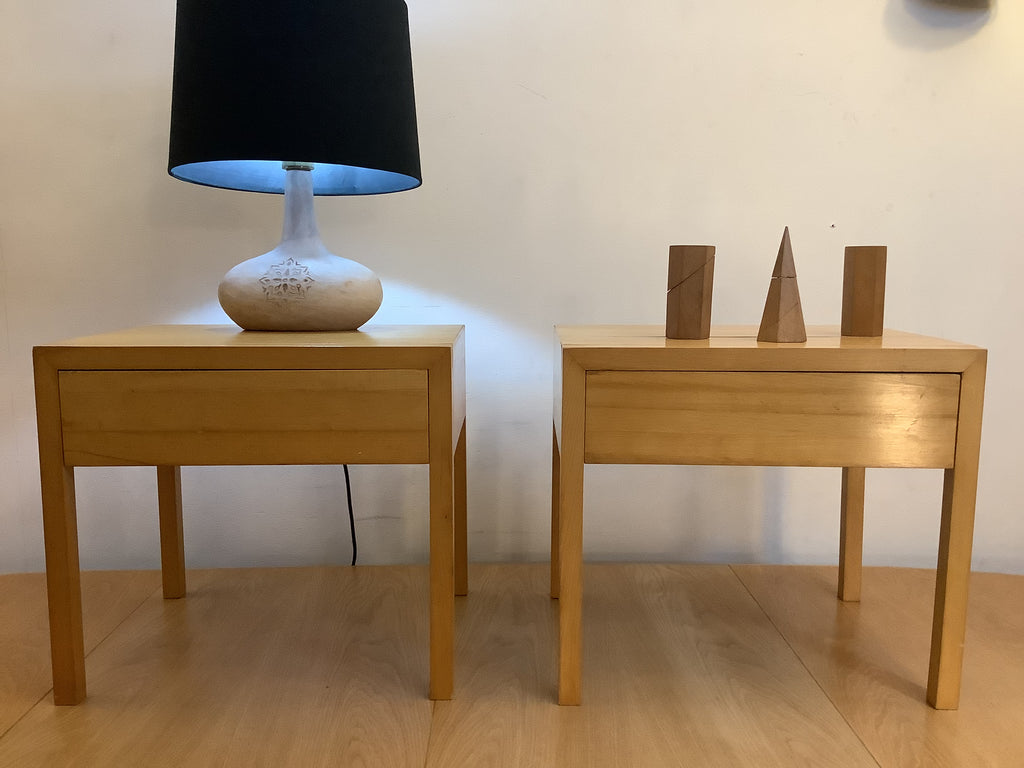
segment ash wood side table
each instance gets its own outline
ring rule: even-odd
[[[552,596],[559,598],[559,704],[575,705],[581,702],[583,465],[601,463],[842,467],[839,599],[859,600],[865,467],[924,467],[945,469],[927,699],[938,710],[958,707],[971,554],[987,351],[973,346],[895,331],[873,338],[840,337],[838,328],[808,328],[808,341],[797,344],[758,343],[756,326],[715,328],[709,340],[666,340],[662,326],[557,327],[552,500]]]
[[[359,332],[289,333],[240,331],[236,326],[178,326],[148,327],[76,339],[34,348],[34,360],[47,580],[55,704],[71,705],[86,697],[74,468],[85,466],[151,465],[157,468],[163,592],[165,599],[185,596],[180,465],[319,464],[429,464],[430,630],[429,697],[446,700],[452,695],[454,595],[467,593],[464,327],[460,326],[370,326]]]

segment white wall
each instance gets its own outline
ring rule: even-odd
[[[976,568],[1024,573],[1024,520],[1017,448],[1024,412],[1015,383],[1023,374],[1020,243],[1024,193],[1024,7],[1003,0],[980,12],[919,0],[862,0],[850,3],[665,0],[553,3],[540,0],[410,0],[424,186],[402,195],[317,201],[325,241],[376,269],[386,283],[381,322],[461,322],[467,325],[471,555],[478,560],[542,559],[547,551],[553,323],[662,322],[668,245],[703,242],[717,244],[714,322],[758,322],[782,228],[790,226],[807,322],[838,323],[844,244],[888,244],[887,325],[986,345],[990,356],[975,546]],[[274,246],[279,232],[280,198],[195,187],[165,174],[174,3],[130,0],[4,0],[0,25],[0,573],[43,568],[30,363],[31,346],[67,337],[153,322],[227,322],[214,300],[218,277],[234,263]],[[586,551],[592,558],[804,562],[836,561],[839,470],[593,467],[587,469]],[[193,566],[346,562],[348,547],[340,468],[195,468],[183,470],[188,559]],[[136,468],[78,470],[82,562],[85,567],[156,567],[155,472]],[[934,565],[941,473],[893,470],[869,472],[866,560],[871,563]],[[426,472],[420,467],[354,467],[362,562],[424,561],[426,548]]]

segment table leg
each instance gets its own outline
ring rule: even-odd
[[[581,701],[582,650],[582,518],[583,496],[583,465],[581,460],[572,466],[563,455],[559,475],[558,554],[559,568],[559,705],[579,705]]]
[[[959,486],[956,469],[947,469],[944,477],[942,513],[927,694],[927,701],[937,709],[954,709],[958,707],[965,628],[973,528],[973,502],[957,499]]]
[[[157,471],[159,516],[163,594],[165,599],[183,598],[186,593],[186,576],[184,560],[181,491],[180,466],[158,466]]]
[[[455,524],[454,528],[455,544],[455,594],[461,596],[468,595],[468,556],[467,525],[467,479],[466,428],[463,422],[456,446],[454,461],[454,488]]]
[[[559,705],[579,705],[581,701],[582,659],[582,610],[584,451],[585,407],[585,374],[578,364],[563,357],[561,414],[562,418],[558,481],[559,494],[558,512],[559,623]]]
[[[551,532],[551,562],[550,585],[550,596],[555,599],[559,598],[559,583],[560,579],[559,554],[559,487],[560,459],[557,432],[553,427],[552,460]]]
[[[429,583],[430,600],[429,623],[429,699],[446,700],[452,698],[453,686],[455,565],[455,464],[453,447],[451,371],[442,367],[428,373],[429,411]]]
[[[957,709],[959,701],[974,523],[985,372],[985,363],[970,366],[961,376],[961,393],[957,429],[957,441],[953,468],[945,470],[944,479],[931,646],[927,692],[927,702],[937,709]]]
[[[864,502],[865,496],[865,467],[843,467],[842,472],[841,517],[839,556],[838,597],[844,601],[859,601],[861,594]]]
[[[453,687],[453,659],[454,647],[453,634],[454,616],[453,475],[452,457],[449,451],[447,459],[431,460],[429,485],[430,507],[430,669],[429,698],[436,700],[451,699]]]
[[[45,461],[41,462],[42,497],[47,590],[48,598],[54,701],[55,705],[75,705],[86,698],[86,687],[76,504],[73,468]]]
[[[87,698],[84,656],[84,642],[74,469],[65,465],[57,367],[37,348],[33,354],[42,510],[54,701],[55,705],[74,705]]]

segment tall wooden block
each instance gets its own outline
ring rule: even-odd
[[[669,250],[668,285],[665,337],[676,339],[706,339],[710,336],[715,246],[693,245],[672,245]]]
[[[847,246],[845,250],[841,330],[843,336],[872,337],[881,336],[883,332],[885,281],[887,246]]]
[[[787,343],[805,342],[807,338],[797,282],[795,267],[788,227],[784,231],[767,296],[757,339],[761,341]]]

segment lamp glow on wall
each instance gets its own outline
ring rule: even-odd
[[[354,261],[329,253],[320,240],[313,205],[313,195],[369,195],[413,189],[421,184],[407,6],[400,0],[177,0],[168,172],[174,177],[201,185],[285,195],[282,242],[272,251],[239,264],[227,273],[217,293],[227,315],[246,330],[353,330],[369,320],[381,305],[382,284],[372,271]]]

